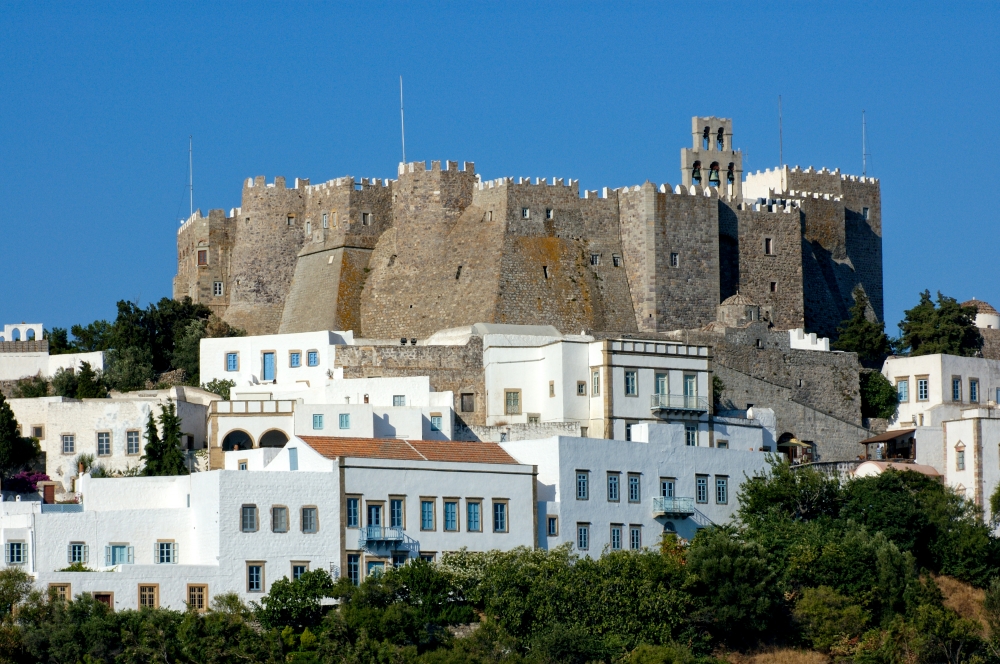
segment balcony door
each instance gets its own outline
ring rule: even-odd
[[[684,387],[685,407],[690,408],[696,407],[697,395],[697,376],[690,374],[684,374]]]
[[[263,361],[262,380],[267,381],[273,381],[275,378],[275,353],[271,352],[265,352],[263,355]]]
[[[368,512],[368,526],[381,526],[382,506],[380,505],[373,505],[371,504],[367,506]]]

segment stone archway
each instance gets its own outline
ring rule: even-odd
[[[252,438],[247,432],[240,430],[235,430],[228,433],[222,441],[222,448],[225,453],[237,449],[244,450],[253,448],[253,442]]]
[[[287,435],[282,430],[270,430],[262,435],[259,440],[259,447],[264,448],[264,447],[281,448],[285,446],[289,439]]]

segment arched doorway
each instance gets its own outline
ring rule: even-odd
[[[776,444],[778,452],[784,454],[792,464],[809,462],[813,460],[812,447],[809,443],[798,440],[792,433],[786,432],[780,435]]]
[[[234,430],[227,434],[223,440],[222,444],[222,448],[224,452],[232,451],[236,449],[242,450],[251,449],[253,446],[252,438],[246,432],[239,430]]]
[[[262,435],[259,441],[259,447],[268,447],[279,448],[284,447],[288,440],[288,436],[283,432],[279,430],[271,430]]]

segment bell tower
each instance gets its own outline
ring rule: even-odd
[[[742,201],[742,153],[732,148],[732,119],[712,117],[692,117],[692,148],[681,148],[681,159],[682,183],[686,188],[694,185],[717,188],[720,198],[736,202]]]

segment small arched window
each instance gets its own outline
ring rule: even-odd
[[[20,330],[16,328],[12,331],[11,337],[11,341],[21,341],[21,337]]]
[[[696,184],[700,185],[702,180],[701,169],[701,161],[695,161],[692,167],[692,181]]]
[[[725,131],[723,126],[718,129],[716,140],[717,144],[717,149],[721,152],[724,148],[725,142]]]
[[[34,329],[29,328],[26,333],[26,340],[35,340],[35,333]]]

